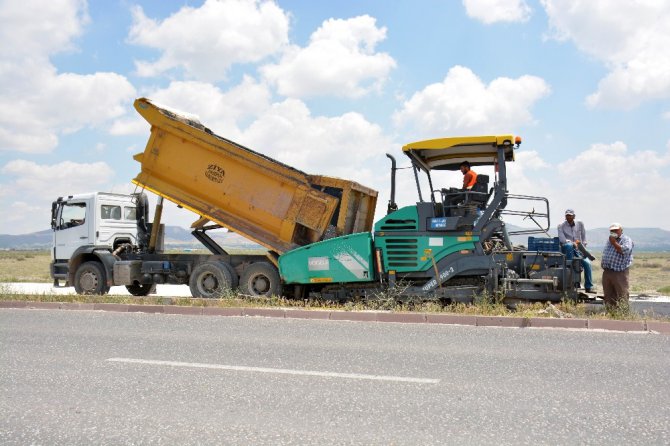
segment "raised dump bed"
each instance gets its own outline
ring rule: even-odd
[[[135,100],[135,108],[151,125],[151,135],[144,152],[133,156],[141,165],[141,172],[133,179],[134,183],[194,212],[202,217],[192,225],[199,228],[209,220],[240,234],[280,254],[300,246],[335,236],[371,231],[378,192],[354,182],[326,176],[312,176],[215,134],[197,121],[156,105],[146,98]]]

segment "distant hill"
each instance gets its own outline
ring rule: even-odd
[[[653,252],[670,251],[670,231],[665,230],[658,228],[624,228],[624,233],[633,239],[637,251]],[[607,242],[610,231],[606,228],[595,228],[587,231],[588,250],[597,252],[602,250]],[[517,235],[512,237],[512,240],[515,245],[527,245],[528,235]],[[554,228],[549,230],[549,234],[552,238],[557,236],[557,229]],[[508,224],[508,230],[513,231],[519,228]],[[543,237],[543,234],[531,234],[535,237]]]
[[[52,238],[52,230],[48,229],[48,230],[41,231],[28,234],[18,235],[12,235],[0,234],[0,249],[11,249],[34,250],[43,250],[51,248]]]
[[[657,228],[625,228],[624,232],[634,240],[636,250],[649,252],[670,251],[670,231]],[[45,230],[28,234],[16,235],[0,234],[0,249],[33,250],[47,250],[51,248],[52,230]],[[176,226],[166,226],[165,233],[165,244],[168,249],[198,249],[203,247],[191,234],[189,230]],[[260,248],[257,244],[250,241],[238,234],[221,230],[214,230],[208,234],[224,248],[245,249]],[[607,240],[609,231],[605,228],[598,228],[587,231],[588,245],[590,250],[598,252],[602,250]],[[512,240],[515,245],[527,245],[528,235],[512,236]],[[548,232],[553,237],[558,234],[555,228]],[[508,230],[513,231],[521,228],[508,225]],[[535,237],[542,237],[542,234],[531,234]]]
[[[27,234],[15,235],[0,234],[0,250],[47,250],[51,248],[52,238],[53,233],[51,229]],[[167,249],[200,249],[205,247],[192,236],[191,231],[178,226],[166,226],[165,231],[165,244]],[[219,230],[214,230],[207,233],[224,248],[245,249],[250,249],[259,248],[260,246],[236,233]]]
[[[624,228],[624,233],[633,239],[635,245],[635,249],[641,251],[670,251],[670,231],[664,230],[657,228]],[[610,231],[606,228],[600,228],[587,231],[588,242],[589,248],[603,248],[607,242]]]

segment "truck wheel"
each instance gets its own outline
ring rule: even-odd
[[[276,268],[271,264],[264,262],[258,262],[250,265],[244,270],[240,279],[240,291],[244,294],[255,296],[265,296],[269,297],[274,295],[276,296],[280,295],[281,289],[281,284],[279,274]]]
[[[231,280],[230,288],[234,289],[238,287],[239,283],[239,278],[237,273],[233,267],[233,266],[228,263],[221,261],[218,263],[230,272]]]
[[[141,284],[135,283],[131,285],[126,285],[126,288],[129,293],[134,296],[146,296],[151,293],[152,289],[154,288],[154,284]]]
[[[75,274],[75,280],[74,287],[77,294],[91,295],[94,294],[105,294],[109,291],[109,287],[107,286],[105,273],[103,267],[99,262],[93,261],[89,261],[80,265]]]
[[[221,296],[225,290],[231,289],[233,281],[232,275],[228,268],[221,262],[206,262],[196,266],[191,274],[189,281],[189,287],[193,297],[204,298],[217,298]]]

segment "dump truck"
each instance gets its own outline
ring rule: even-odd
[[[352,181],[302,172],[216,134],[196,120],[142,98],[135,101],[135,108],[152,126],[146,149],[133,158],[140,163],[140,172],[133,180],[141,192],[126,197],[100,193],[57,199],[51,208],[54,243],[53,280],[64,279],[82,293],[105,293],[111,285],[125,285],[132,294],[144,295],[157,283],[188,283],[194,297],[214,297],[237,286],[242,293],[253,295],[282,295],[297,298],[317,295],[327,299],[373,299],[381,295],[393,295],[399,300],[416,298],[453,302],[470,302],[485,293],[507,301],[553,301],[591,298],[579,290],[581,260],[566,260],[554,238],[528,236],[528,246],[513,246],[511,235],[546,234],[550,226],[549,203],[545,197],[511,194],[507,188],[507,163],[513,162],[521,141],[519,137],[504,135],[438,138],[406,144],[401,151],[409,160],[417,190],[417,201],[401,207],[395,201],[397,165],[391,154],[390,197],[386,215],[374,222],[377,191]],[[206,255],[168,254],[163,249],[162,200],[166,199],[197,214],[191,232],[211,253]],[[492,166],[493,178],[480,173],[472,190],[434,185],[433,173],[458,169],[463,160],[475,167]],[[254,255],[231,255],[206,233],[222,226],[262,245],[267,251]],[[531,219],[538,227],[510,231],[504,221],[510,216]],[[159,196],[154,217],[150,222],[146,191]],[[532,210],[514,207],[514,203],[530,203]],[[115,224],[118,230],[103,230],[104,222]],[[113,213],[119,220],[104,219]]]
[[[135,101],[135,107],[152,127],[145,151],[134,156],[141,166],[139,174],[132,180],[141,192],[132,195],[91,193],[58,198],[52,205],[52,226],[54,233],[51,272],[56,285],[61,280],[74,285],[78,293],[106,293],[112,285],[125,285],[133,295],[146,295],[155,284],[188,284],[194,297],[210,297],[220,294],[221,289],[239,287],[247,294],[280,294],[281,288],[276,259],[285,252],[326,238],[371,230],[378,192],[355,182],[322,175],[310,175],[227,139],[218,136],[198,122],[142,98]],[[164,198],[200,216],[192,225],[192,235],[211,251],[209,255],[165,253],[162,245],[164,227],[161,223]],[[266,248],[267,252],[257,255],[231,255],[208,235],[208,230],[227,228]],[[154,218],[150,220],[146,190],[159,196]]]

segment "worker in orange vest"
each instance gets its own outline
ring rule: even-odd
[[[463,190],[471,190],[474,185],[475,185],[477,177],[477,173],[471,170],[469,161],[463,161],[460,165],[460,170],[464,176],[463,181]]]

